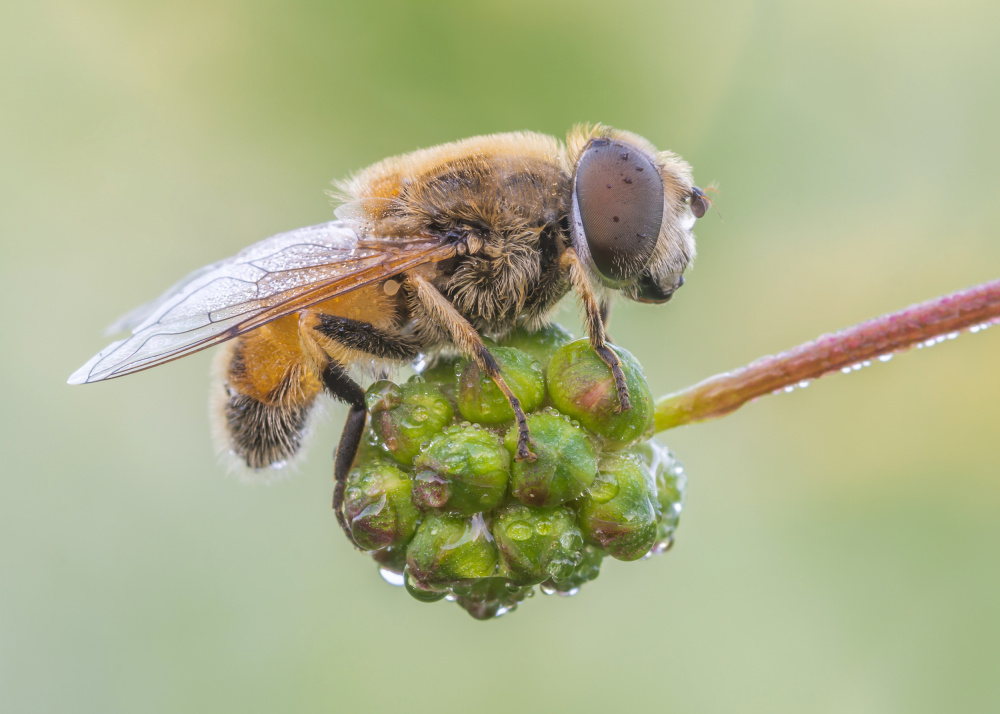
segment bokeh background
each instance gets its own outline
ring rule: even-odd
[[[1000,328],[755,403],[719,422],[683,428],[666,436],[690,472],[689,500],[673,552],[638,564],[607,563],[601,577],[573,599],[537,597],[498,622],[478,623],[450,604],[422,605],[381,581],[371,562],[348,547],[329,508],[331,452],[345,412],[332,406],[295,478],[272,486],[249,486],[223,474],[209,440],[206,409],[209,352],[122,380],[71,389],[65,377],[105,344],[102,327],[193,269],[273,233],[330,219],[328,182],[388,155],[480,133],[528,128],[561,135],[576,121],[603,121],[641,134],[691,160],[700,183],[719,183],[718,208],[699,223],[700,256],[686,286],[668,307],[619,306],[612,334],[640,358],[657,395],[880,313],[1000,275],[1000,5],[989,0],[604,2],[396,3],[16,0],[0,7],[0,396],[0,711],[14,712],[508,711],[512,708],[605,711],[986,712],[1000,708]],[[558,319],[578,325],[572,303]]]

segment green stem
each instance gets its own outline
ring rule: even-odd
[[[946,339],[967,329],[976,331],[1000,320],[1000,278],[978,286],[939,297],[816,339],[785,352],[765,357],[736,370],[714,376],[679,392],[662,397],[656,402],[654,427],[657,432],[686,424],[720,417],[761,396],[783,390],[840,370],[848,371],[876,358],[886,358],[896,352],[915,346],[928,345]]]

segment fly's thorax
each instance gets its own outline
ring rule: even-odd
[[[510,222],[536,224],[557,220],[564,211],[569,175],[565,172],[562,148],[554,137],[530,132],[516,132],[475,137],[390,158],[361,171],[338,185],[337,198],[362,208],[362,213],[375,222],[376,233],[423,229],[433,233],[464,227],[504,231]]]
[[[565,220],[569,209],[571,179],[565,168],[564,150],[555,138],[533,133],[513,133],[478,137],[389,159],[366,169],[341,186],[345,198],[368,208],[370,231],[382,235],[425,235],[460,244],[460,255],[436,265],[431,282],[479,332],[504,333],[511,330],[522,315],[535,322],[551,310],[566,291],[566,286],[549,274],[557,270],[558,256],[569,243]],[[446,332],[435,328],[411,295],[407,306],[414,325],[428,346],[447,341]]]

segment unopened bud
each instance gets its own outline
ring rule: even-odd
[[[654,438],[635,446],[630,451],[636,454],[649,471],[655,482],[657,499],[661,513],[658,527],[657,544],[660,549],[666,549],[677,527],[683,506],[687,479],[685,472],[681,463],[669,449]],[[654,553],[658,549],[654,545]]]
[[[521,502],[534,506],[555,506],[576,499],[592,484],[597,472],[597,461],[591,441],[581,429],[570,423],[569,419],[550,409],[540,413],[529,415],[527,421],[530,434],[529,446],[538,459],[534,461],[514,461],[511,466],[511,493]],[[515,425],[507,432],[504,443],[512,457],[516,454],[519,434]]]
[[[439,357],[433,363],[418,374],[411,377],[409,381],[422,381],[437,387],[453,406],[457,403],[457,375],[464,366],[464,360],[457,357]]]
[[[474,582],[458,584],[452,588],[457,603],[476,619],[485,620],[496,618],[516,608],[519,603],[531,594],[533,588],[512,585],[502,577],[488,577]]]
[[[628,561],[640,558],[648,552],[656,540],[659,509],[654,485],[650,476],[637,457],[630,454],[609,454],[602,459],[598,477],[581,500],[579,513],[580,527],[587,542],[601,548],[616,559]]]
[[[582,585],[597,578],[599,574],[604,555],[603,551],[591,545],[585,545],[581,552],[580,561],[566,577],[553,577],[542,584],[541,591],[547,594],[556,594],[571,595],[576,593]]]
[[[368,550],[376,550],[405,545],[414,534],[419,514],[411,500],[411,478],[385,458],[374,457],[366,461],[348,475],[344,504],[344,514],[350,527],[352,536],[359,547]]]
[[[566,330],[560,326],[553,323],[533,333],[529,333],[522,326],[516,329],[501,341],[502,346],[515,348],[527,353],[541,364],[543,368],[547,368],[552,356],[558,348],[573,341],[573,336]]]
[[[545,508],[532,508],[513,501],[497,511],[493,519],[493,532],[500,555],[500,574],[517,585],[529,585],[538,583],[550,578],[564,578],[569,576],[580,561],[583,538],[572,511],[565,507]]]
[[[366,402],[370,414],[371,429],[385,449],[401,464],[409,465],[420,450],[421,446],[452,421],[454,414],[451,404],[438,388],[426,382],[412,381],[400,386],[385,379],[374,383],[366,392]]]
[[[619,358],[629,393],[630,409],[619,411],[620,401],[612,370],[591,347],[587,339],[580,339],[560,348],[553,356],[547,371],[549,393],[553,404],[563,413],[577,420],[585,427],[605,439],[605,448],[611,450],[624,448],[642,437],[653,423],[653,399],[639,364],[627,350],[614,345],[608,346]]]
[[[421,524],[407,549],[407,573],[420,584],[443,584],[488,577],[495,574],[497,562],[497,553],[493,540],[480,514],[469,518],[445,515],[429,514]]]
[[[468,515],[493,509],[503,501],[508,485],[510,456],[495,434],[476,425],[449,427],[432,439],[414,461],[413,503],[420,509]]]
[[[481,370],[475,362],[469,361],[458,378],[458,408],[463,417],[469,421],[484,424],[502,424],[514,420],[514,414],[507,398],[493,379]],[[490,350],[500,368],[504,381],[520,402],[523,410],[528,413],[540,406],[545,397],[545,385],[544,372],[540,363],[528,354],[513,348],[497,347]]]

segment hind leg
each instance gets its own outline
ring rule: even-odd
[[[363,388],[349,376],[345,366],[357,361],[374,359],[387,362],[410,361],[419,354],[419,347],[413,339],[362,320],[314,311],[307,311],[301,315],[299,322],[300,335],[304,347],[315,363],[322,364],[322,380],[327,393],[348,405],[349,411],[334,457],[334,482],[333,508],[341,527],[350,540],[354,542],[343,509],[343,504],[347,478],[358,452],[366,423],[367,415]],[[335,309],[337,305],[328,305],[326,309]]]
[[[353,543],[350,529],[343,512],[343,502],[347,477],[356,457],[366,423],[367,415],[364,398],[364,390],[353,380],[347,374],[341,366],[331,361],[323,373],[324,386],[333,397],[348,404],[349,412],[334,457],[334,477],[335,485],[332,505],[341,528]]]

